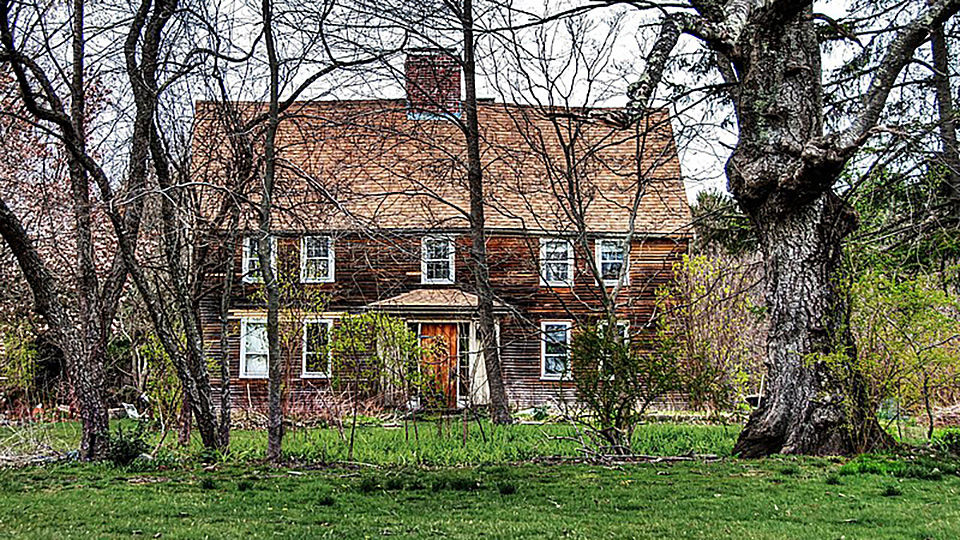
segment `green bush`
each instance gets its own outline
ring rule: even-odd
[[[843,465],[839,471],[840,475],[852,475],[871,474],[925,480],[941,480],[944,475],[951,475],[959,473],[957,464],[947,461],[939,460],[928,457],[917,457],[906,459],[899,459],[893,456],[873,455],[862,455]]]
[[[942,451],[956,456],[960,456],[960,429],[955,428],[944,431],[935,441]]]
[[[115,466],[120,467],[126,467],[134,463],[137,458],[148,451],[149,447],[146,440],[145,429],[146,423],[140,422],[134,428],[125,431],[123,428],[123,423],[118,424],[116,431],[110,433],[108,437],[107,460]]]
[[[378,479],[372,476],[364,476],[361,480],[358,487],[361,492],[367,494],[374,492],[380,488],[380,484]]]
[[[793,476],[799,474],[800,470],[797,465],[790,464],[783,467],[781,467],[779,472],[783,475],[789,476]]]
[[[390,476],[386,481],[384,486],[386,490],[395,491],[403,490],[404,486],[404,482],[402,478],[398,476]]]

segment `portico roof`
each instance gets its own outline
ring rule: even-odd
[[[445,288],[443,289],[416,289],[385,299],[370,303],[366,308],[374,310],[405,312],[445,312],[464,313],[477,311],[478,301],[477,295],[454,288]],[[502,311],[506,308],[501,302],[494,302],[494,309]]]

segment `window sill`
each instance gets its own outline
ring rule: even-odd
[[[253,374],[255,375],[247,374],[242,374],[237,378],[241,379],[254,380],[267,380],[270,376],[267,374],[259,375]]]
[[[336,281],[332,278],[320,279],[309,279],[301,278],[300,282],[304,284],[318,284],[333,283]]]
[[[546,288],[573,288],[574,285],[573,282],[541,282],[539,287]]]
[[[329,379],[330,377],[329,375],[320,373],[301,373],[300,378],[303,379]]]
[[[574,379],[570,376],[560,376],[540,375],[540,381],[545,382],[568,382]]]

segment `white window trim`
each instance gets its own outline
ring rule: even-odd
[[[267,379],[269,376],[269,341],[267,345],[268,349],[267,355],[268,359],[268,369],[267,373],[262,375],[256,374],[250,374],[246,373],[246,359],[247,353],[246,346],[247,324],[254,323],[266,325],[267,322],[265,318],[241,318],[240,341],[240,355],[239,378],[244,379]]]
[[[332,236],[318,235],[316,236],[309,236],[301,238],[300,247],[300,279],[302,283],[333,283],[335,280],[335,259],[334,242]],[[307,260],[307,252],[306,245],[308,238],[326,239],[328,252],[329,270],[327,277],[319,278],[308,278],[306,274]]]
[[[426,235],[421,240],[421,251],[420,255],[421,265],[421,284],[451,284],[455,283],[455,256],[456,248],[455,237],[448,235]],[[426,243],[431,240],[445,240],[451,243],[448,258],[449,273],[450,277],[447,279],[428,279],[427,274]]]
[[[626,239],[620,238],[597,238],[595,241],[595,262],[598,273],[602,276],[602,244],[606,241],[616,241],[624,243]],[[622,285],[627,286],[630,282],[629,278],[630,272],[630,260],[629,253],[625,251],[623,261],[624,267]],[[618,279],[603,279],[604,286],[611,287],[617,285]]]
[[[569,349],[571,342],[572,322],[568,320],[541,320],[540,331],[541,352],[540,357],[540,379],[551,381],[566,381],[572,379]],[[546,350],[547,336],[546,327],[549,325],[562,325],[566,327],[567,333],[567,345],[568,349],[567,358],[567,372],[562,374],[548,374],[546,371]]]
[[[256,236],[249,235],[244,237],[242,248],[242,281],[246,283],[263,283],[262,277],[257,277],[250,274],[251,269],[250,264],[252,260],[249,250],[249,244],[250,240],[256,240]],[[276,274],[277,246],[276,237],[271,237],[271,268]]]
[[[330,377],[330,373],[312,372],[307,372],[307,328],[308,324],[323,324],[327,326],[327,335],[328,345],[332,335],[333,323],[332,319],[317,318],[319,319],[307,319],[304,321],[303,328],[301,350],[301,373],[300,378],[305,379],[326,379]],[[327,364],[328,368],[332,368],[332,349],[328,349],[327,354]]]
[[[566,239],[553,237],[540,238],[540,249],[539,256],[540,262],[539,269],[541,286],[556,287],[572,287],[574,278],[575,266],[574,252],[572,241]],[[551,242],[564,242],[567,247],[567,257],[565,261],[568,267],[568,280],[550,281],[547,280],[546,263],[550,262],[554,263],[561,262],[556,260],[547,261],[546,256],[546,245]]]

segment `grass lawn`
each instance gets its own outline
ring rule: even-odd
[[[495,426],[483,420],[482,431],[476,422],[468,422],[465,442],[462,423],[456,420],[439,427],[436,422],[419,422],[416,432],[412,426],[386,428],[375,425],[359,426],[355,436],[353,461],[384,466],[428,465],[433,466],[459,466],[524,461],[539,457],[581,457],[577,430],[569,425],[559,424]],[[633,445],[636,453],[655,455],[712,454],[724,456],[729,455],[740,429],[737,425],[648,424],[635,430]],[[289,459],[301,463],[330,463],[348,460],[348,446],[337,430],[330,428],[288,429],[283,442],[284,455]],[[64,452],[77,448],[80,438],[79,424],[63,422],[20,427],[0,427],[0,448],[10,448],[20,444],[24,449],[49,448]],[[233,430],[231,437],[231,451],[227,462],[244,463],[265,457],[266,432],[262,430]],[[160,454],[179,456],[185,453],[176,446],[176,433],[169,433]],[[195,432],[188,455],[200,454],[202,446]],[[160,437],[154,432],[148,438],[152,448]],[[126,431],[133,429],[133,421],[121,421]],[[112,429],[116,431],[119,423],[115,421]]]
[[[268,468],[258,461],[265,443],[262,431],[236,431],[231,456],[213,467],[203,467],[193,451],[167,452],[155,461],[122,470],[103,464],[64,463],[15,469],[0,469],[0,537],[33,538],[367,538],[539,538],[871,539],[898,538],[960,539],[960,479],[955,462],[868,456],[853,461],[781,458],[751,461],[690,462],[609,467],[581,464],[549,465],[516,462],[540,456],[576,455],[576,443],[558,438],[572,435],[567,425],[485,427],[486,443],[474,423],[464,447],[461,430],[446,426],[442,436],[435,425],[422,424],[418,443],[402,429],[367,427],[359,430],[354,460],[376,466],[305,466],[345,460],[345,446],[334,429],[295,430],[284,440],[291,467]],[[658,424],[640,427],[633,442],[638,453],[672,455],[694,452],[728,456],[739,427]],[[53,426],[63,441],[69,440],[70,428]]]
[[[522,538],[883,539],[887,538],[960,539],[960,479],[954,474],[928,475],[928,479],[898,478],[876,466],[858,467],[821,459],[770,459],[759,461],[690,462],[671,465],[634,465],[610,468],[586,465],[496,465],[477,467],[429,469],[419,468],[298,470],[229,466],[213,470],[198,468],[127,472],[100,465],[63,465],[0,471],[0,537],[28,538],[246,538]]]

